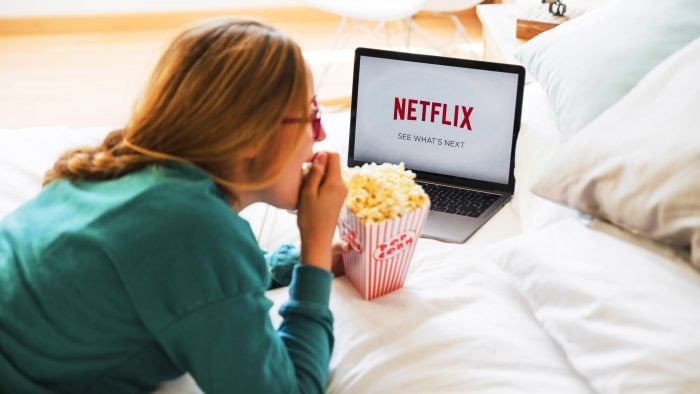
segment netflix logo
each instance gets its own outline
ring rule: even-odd
[[[474,108],[461,105],[449,105],[446,103],[435,102],[410,98],[403,98],[395,97],[393,117],[394,120],[401,120],[418,121],[434,123],[461,128],[471,131],[472,130],[470,118]]]

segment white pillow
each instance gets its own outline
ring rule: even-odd
[[[700,122],[700,85],[697,74],[700,69],[700,37],[655,68],[625,97],[572,138],[549,161],[533,186],[534,193],[594,216],[606,219],[628,230],[661,241],[686,248],[692,248],[692,261],[700,268],[700,137],[698,133]]]
[[[563,137],[568,138],[628,92],[638,81],[658,63],[700,35],[700,0],[613,0],[556,28],[539,35],[520,48],[515,56],[544,87],[552,103]]]
[[[561,347],[573,367],[585,378],[598,393],[700,393],[700,307],[700,274],[676,255],[673,249],[618,231],[613,235],[590,229],[574,219],[565,219],[539,231],[515,238],[499,245],[500,257],[495,261],[509,274],[515,286],[527,302],[540,324]],[[609,232],[615,228],[607,224]]]
[[[16,129],[0,129],[0,185],[0,220],[22,204],[39,193],[45,173],[51,168],[60,155],[69,149],[78,146],[99,144],[111,129],[104,127],[74,129],[64,126],[39,127]]]
[[[555,119],[546,96],[540,85],[534,82],[524,86],[523,113],[521,128],[518,135],[515,162],[514,174],[516,182],[512,205],[517,208],[522,230],[526,232],[533,231],[562,218],[578,216],[576,211],[550,201],[534,194],[530,190],[536,176],[547,161],[560,148],[560,141],[558,129]]]

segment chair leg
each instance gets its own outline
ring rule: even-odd
[[[429,47],[438,52],[446,55],[445,51],[439,45],[435,43],[435,40],[431,37],[417,24],[413,18],[408,19],[409,27],[410,31],[415,34],[419,38],[427,43]]]
[[[348,22],[347,17],[343,16],[337,28],[333,43],[331,47],[330,51],[336,50],[339,46],[340,41],[343,32]],[[325,66],[324,66],[320,76],[318,77],[316,85],[316,90],[320,91],[324,81],[331,67],[331,62],[326,62]]]
[[[467,31],[462,24],[457,16],[453,14],[439,12],[435,12],[436,15],[448,17],[451,19],[455,27],[455,31],[450,38],[443,43],[438,43],[437,40],[432,37],[427,33],[411,18],[413,32],[420,38],[426,42],[432,49],[446,56],[451,55],[454,42],[461,36],[467,45],[470,54],[475,58],[478,58],[471,47],[471,41]]]
[[[405,20],[407,25],[406,30],[406,49],[410,48],[410,40],[413,29],[412,17],[410,17]]]
[[[349,34],[345,34],[348,27],[364,31],[366,35],[363,40],[368,40],[378,43],[385,40],[389,48],[393,48],[391,35],[402,33],[406,28],[406,49],[410,48],[411,35],[416,29],[411,17],[396,22],[398,31],[394,32],[389,32],[389,23],[385,21],[381,21],[373,25],[366,21],[351,19],[347,17],[342,17],[337,29],[330,52],[338,50],[345,45],[350,37]],[[331,62],[327,62],[317,79],[316,87],[317,91],[321,90],[323,83],[334,66]]]
[[[450,16],[455,26],[456,31],[456,35],[460,35],[463,37],[464,41],[467,45],[469,51],[474,58],[478,58],[472,48],[472,42],[466,29],[461,22],[457,16],[452,13]]]
[[[338,27],[336,30],[336,32],[333,44],[331,48],[331,50],[336,49],[339,43],[342,31],[343,31],[347,23],[347,17],[342,17]]]

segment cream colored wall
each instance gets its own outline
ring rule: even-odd
[[[155,12],[169,12],[187,10],[206,10],[222,8],[228,9],[235,8],[247,8],[300,6],[306,3],[302,0],[0,0],[0,17],[31,16],[87,15],[118,13]]]

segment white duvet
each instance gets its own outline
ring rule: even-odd
[[[554,223],[537,232],[512,239],[494,248],[494,260],[509,276],[512,283],[528,304],[538,323],[564,352],[571,365],[600,393],[700,393],[700,275],[688,262],[686,257],[669,247],[641,239],[602,222],[594,222],[588,225],[571,218]]]
[[[334,282],[330,308],[334,311],[336,344],[332,359],[329,392],[359,393],[438,392],[500,393],[513,392],[586,393],[592,392],[586,382],[576,374],[557,345],[540,327],[524,301],[511,285],[507,276],[481,253],[467,254],[458,249],[437,252],[433,245],[419,243],[415,261],[420,261],[410,273],[404,288],[396,292],[369,302],[360,298],[347,280],[339,279]],[[285,289],[269,293],[278,307],[286,297]]]

